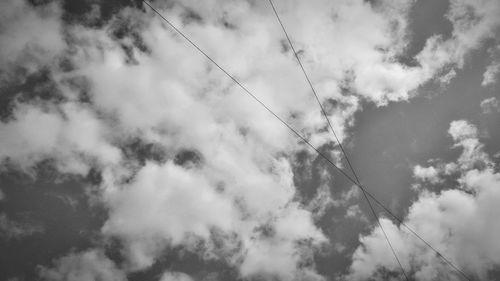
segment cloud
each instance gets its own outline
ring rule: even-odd
[[[53,268],[39,267],[39,274],[42,280],[53,281],[57,281],[61,280],[68,281],[100,280],[105,281],[123,281],[127,280],[126,276],[121,270],[117,268],[113,261],[106,257],[102,251],[96,249],[92,249],[84,252],[76,253],[72,253],[55,261]]]
[[[162,276],[160,280],[161,281],[192,281],[193,279],[188,275],[183,273],[177,272],[165,272]]]
[[[3,2],[0,14],[2,29],[0,36],[0,64],[3,71],[0,79],[7,79],[12,78],[15,74],[9,71],[11,68],[23,69],[30,73],[36,72],[40,67],[52,62],[56,57],[60,56],[66,45],[61,35],[62,29],[61,18],[61,11],[56,2],[45,5],[41,5],[34,7],[23,1],[10,1]]]
[[[463,150],[456,163],[459,174],[457,180],[461,184],[439,192],[421,191],[418,198],[410,207],[404,222],[429,243],[460,268],[482,280],[486,280],[489,271],[500,265],[500,249],[495,237],[500,228],[493,214],[500,212],[496,203],[500,198],[500,174],[493,169],[489,158],[482,150],[482,145],[476,142],[477,130],[473,125],[463,120],[451,122],[449,133],[459,147]],[[436,254],[404,228],[387,219],[381,221],[407,273],[411,272],[417,280],[459,280],[460,276],[456,275]],[[361,280],[373,275],[382,276],[383,268],[393,272],[399,270],[392,254],[388,252],[388,247],[379,227],[375,227],[369,235],[360,237],[361,246],[355,251],[348,280]],[[435,184],[429,180],[427,186]],[[478,166],[479,161],[483,164]]]
[[[482,110],[483,113],[486,114],[492,113],[496,111],[496,112],[500,112],[500,104],[497,98],[495,97],[490,97],[492,98],[483,99],[485,100],[481,101],[480,106]]]
[[[350,267],[350,273],[346,279],[349,280],[364,280],[372,277],[375,280],[386,280],[387,276],[383,276],[383,273],[377,273],[378,269],[383,268],[393,271],[400,271],[399,266],[387,244],[385,237],[381,229],[378,227],[373,230],[371,234],[360,238],[361,246],[357,248],[353,255],[353,261]],[[399,229],[389,220],[381,217],[380,221],[393,246],[397,251],[399,257],[405,254],[405,240],[399,234]],[[408,268],[408,263],[406,260],[402,260],[403,267]]]
[[[425,181],[429,181],[430,183],[435,184],[441,182],[441,180],[439,177],[439,170],[431,166],[429,167],[423,167],[419,165],[416,165],[413,170],[413,174],[415,178]]]
[[[217,192],[203,176],[199,175],[194,171],[187,170],[170,163],[160,166],[151,163],[143,167],[130,185],[119,187],[108,192],[110,216],[103,228],[104,234],[120,237],[129,242],[131,261],[135,267],[143,268],[152,264],[162,248],[170,244],[174,246],[190,242],[188,238],[190,234],[206,239],[210,238],[210,229],[216,227],[224,231],[229,231],[234,220],[233,215],[235,211],[231,199]]]
[[[483,74],[483,80],[481,84],[484,87],[492,85],[496,83],[497,81],[498,74],[500,73],[500,44],[497,44],[496,46],[489,49],[490,57],[492,61],[491,62],[487,67],[485,72]]]
[[[478,131],[476,127],[465,120],[458,120],[450,123],[450,127],[448,132],[452,137],[455,143],[453,147],[458,147],[463,149],[461,154],[456,163],[459,167],[460,170],[467,170],[477,166],[475,165],[484,165],[491,167],[493,164],[488,155],[483,150],[484,145],[478,140]]]
[[[275,222],[268,225],[264,228],[264,232],[256,232],[251,236],[246,238],[244,242],[247,252],[241,266],[241,272],[244,277],[250,277],[258,275],[277,277],[281,280],[323,280],[323,278],[316,273],[314,268],[307,264],[314,264],[313,257],[314,248],[320,246],[319,242],[326,242],[326,240],[321,232],[316,229],[312,222],[310,215],[307,211],[290,208],[274,219]]]
[[[360,205],[352,205],[347,208],[345,217],[347,218],[356,219],[360,220],[366,223],[368,223],[369,222],[359,206]]]
[[[118,164],[121,156],[120,151],[106,140],[105,126],[100,122],[93,112],[83,106],[73,103],[61,104],[58,108],[50,107],[45,110],[35,105],[21,104],[15,107],[15,115],[7,123],[0,123],[0,132],[4,137],[0,141],[0,161],[7,160],[26,170],[35,163],[47,158],[55,158],[60,171],[67,173],[81,174],[86,175],[92,163],[105,165]]]
[[[458,121],[453,121],[450,123],[450,127],[448,131],[448,132],[456,143],[460,142],[463,143],[463,141],[476,138],[478,133],[476,127],[465,120],[456,120]]]
[[[498,31],[500,20],[497,16],[500,9],[500,5],[498,1],[484,0],[479,1],[465,0],[452,0],[450,4],[448,15],[447,15],[453,26],[453,36],[459,44],[457,51],[462,54],[465,53],[467,48],[475,49],[487,38],[493,38]]]

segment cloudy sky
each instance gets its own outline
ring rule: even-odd
[[[375,219],[361,191],[264,108],[141,1],[97,0],[9,0],[0,2],[0,280],[203,281],[249,280],[324,281],[401,280],[448,280],[500,280],[500,0],[313,0],[272,0],[331,123],[364,187],[384,206],[371,201],[380,220]],[[352,175],[268,0],[156,0],[149,3],[277,115],[347,174]],[[404,227],[408,226],[440,253],[438,254]],[[402,266],[397,262],[384,236],[385,231]],[[382,206],[403,220],[404,225],[385,212]]]

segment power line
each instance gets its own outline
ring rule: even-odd
[[[349,166],[351,171],[355,178],[358,186],[361,186],[361,183],[350,161],[348,156],[335,132],[333,127],[323,106],[303,65],[285,28],[277,11],[272,0],[268,0],[276,17],[284,33],[289,44],[300,67],[304,76],[307,81],[318,104],[324,117],[326,120],[332,133],[344,156]],[[375,218],[377,223],[382,231],[385,238],[390,248],[395,259],[399,265],[404,276],[407,281],[410,281],[403,266],[399,259],[393,246],[388,236],[381,223],[378,215],[375,211],[364,189],[361,189],[365,199],[372,213]]]
[[[147,1],[143,0],[141,1],[148,6],[159,16],[173,29],[187,41],[205,57],[217,67],[246,93],[263,107],[298,137],[318,154],[322,158],[328,162],[333,167],[351,182],[362,190],[364,194],[371,198],[387,212],[433,250],[449,264],[458,271],[468,280],[470,280],[461,270],[457,268],[422,238],[399,218],[394,214],[360,184],[344,171],[325,155],[321,152],[313,145],[309,141],[275,113],[238,81],[235,77],[230,74],[223,68],[180,30],[167,19]]]

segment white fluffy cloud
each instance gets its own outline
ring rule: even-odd
[[[483,74],[483,77],[482,86],[490,86],[496,83],[497,82],[497,78],[500,73],[500,44],[498,44],[494,47],[490,48],[489,52],[490,52],[491,63],[487,66],[486,70]]]
[[[40,108],[36,106],[27,104],[19,104],[15,109],[15,114],[12,119],[4,123],[0,123],[0,134],[4,137],[0,138],[0,161],[8,160],[24,169],[43,159],[50,158],[55,158],[59,169],[63,172],[79,174],[87,174],[90,163],[97,163],[103,165],[118,164],[121,156],[119,150],[106,139],[106,128],[89,109],[77,104],[67,103],[58,107]]]
[[[110,217],[103,229],[103,233],[124,238],[128,242],[132,265],[141,268],[151,265],[156,257],[167,244],[176,245],[190,242],[187,235],[192,234],[205,239],[210,238],[210,229],[216,227],[224,231],[230,231],[234,220],[233,216],[235,212],[234,207],[230,199],[217,193],[216,189],[202,176],[193,171],[187,170],[172,163],[168,163],[163,166],[149,164],[142,168],[132,184],[108,191],[109,205],[111,209]]]
[[[500,225],[494,216],[500,211],[497,203],[500,198],[500,174],[494,170],[489,158],[482,150],[477,138],[477,127],[463,120],[451,122],[449,133],[455,142],[455,146],[460,146],[464,151],[455,164],[458,173],[459,186],[439,192],[422,191],[417,201],[412,204],[404,223],[421,235],[426,241],[468,274],[484,280],[490,270],[500,265],[500,246],[495,235],[500,229]],[[412,273],[417,280],[460,280],[460,277],[431,250],[402,226],[397,226],[390,220],[382,219],[382,223],[406,271]],[[399,268],[392,255],[378,226],[369,235],[361,237],[361,245],[355,253],[348,280],[359,280],[381,274],[379,269],[383,268],[397,272]],[[437,170],[444,169],[445,165],[434,169]]]
[[[439,177],[439,170],[431,166],[429,167],[425,167],[418,165],[416,165],[413,170],[414,177],[418,179],[420,179],[424,181],[428,181],[434,184],[438,183],[441,181]]]
[[[7,79],[12,77],[3,77],[10,72],[7,69],[23,67],[29,72],[36,72],[40,68],[52,62],[64,49],[66,45],[61,35],[61,11],[56,3],[41,6],[35,8],[23,1],[6,1],[1,4],[0,15],[2,25],[0,35],[0,67],[4,72],[0,75],[0,79]]]
[[[475,167],[475,165],[485,165],[491,167],[493,164],[488,155],[483,150],[484,145],[478,140],[478,131],[476,127],[465,120],[459,120],[451,122],[448,132],[452,137],[455,143],[453,147],[458,147],[463,149],[462,153],[455,164],[458,164],[457,170],[468,170]]]
[[[183,273],[177,272],[165,272],[162,276],[160,280],[161,281],[192,281],[193,279],[188,275]]]

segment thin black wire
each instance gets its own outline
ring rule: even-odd
[[[325,155],[314,146],[304,137],[269,108],[247,89],[235,78],[217,63],[201,49],[181,31],[177,28],[158,11],[146,1],[142,0],[142,2],[148,6],[159,16],[173,29],[178,33],[210,61],[243,90],[283,124],[303,141],[311,148],[322,158],[325,160],[352,183],[357,186],[394,218],[434,251],[441,257],[451,266],[461,273],[467,280],[471,281],[461,270],[457,268],[428,243],[409,227],[404,222],[377,199],[361,185],[359,184],[350,176]]]
[[[359,187],[361,185],[360,181],[350,161],[348,156],[341,143],[334,129],[322,104],[310,79],[300,59],[288,34],[284,25],[281,20],[272,0],[268,0],[276,17],[284,33],[304,76],[307,81],[318,104],[320,108],[322,113],[328,124],[330,129],[334,136],[336,141],[340,148],[349,166],[351,171],[355,178]],[[361,189],[368,205],[371,211],[383,233],[386,240],[396,260],[399,265],[404,276],[407,281],[410,281],[403,266],[399,259],[391,242],[388,236],[381,223],[378,215],[375,211],[365,191]]]

